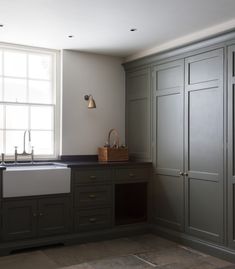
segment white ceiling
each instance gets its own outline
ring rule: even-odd
[[[235,0],[0,0],[0,24],[4,24],[4,28],[0,28],[0,42],[4,42],[58,49],[72,49],[97,53],[113,55],[125,57],[132,55],[129,59],[144,55],[138,52],[152,48],[162,47],[163,45],[206,28],[212,29],[211,33],[229,28],[235,27]],[[134,32],[130,32],[131,27],[139,29]],[[74,38],[68,39],[67,35],[74,35]],[[219,27],[221,23],[225,27]],[[194,35],[194,39],[200,36]],[[210,34],[210,31],[205,33]]]

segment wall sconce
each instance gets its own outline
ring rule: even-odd
[[[96,108],[96,104],[94,100],[92,95],[85,95],[84,98],[84,100],[88,101],[88,107],[89,109]]]

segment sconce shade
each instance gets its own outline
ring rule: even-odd
[[[96,108],[96,104],[94,100],[92,95],[85,95],[84,98],[87,102],[88,100],[88,108],[91,109]]]

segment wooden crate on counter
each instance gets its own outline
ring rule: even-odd
[[[99,147],[98,150],[98,160],[102,162],[113,161],[128,161],[129,157],[128,152],[128,148],[119,148],[103,147]]]

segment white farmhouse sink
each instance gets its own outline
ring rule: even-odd
[[[67,167],[52,164],[50,165],[43,165],[21,166],[10,166],[5,168],[7,169],[3,171],[3,198],[26,196],[41,195],[54,194],[65,193],[69,193],[71,188],[71,181],[70,179],[71,169]]]

